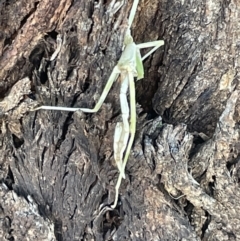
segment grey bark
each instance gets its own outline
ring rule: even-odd
[[[121,186],[118,207],[114,210],[101,211],[104,206],[113,203],[115,192],[114,188],[118,175],[114,162],[112,146],[114,129],[117,121],[121,118],[118,94],[119,82],[115,83],[100,111],[95,114],[73,113],[43,110],[33,112],[29,110],[40,104],[74,107],[93,107],[101,94],[104,86],[121,53],[123,37],[131,2],[125,3],[117,13],[112,14],[111,1],[36,1],[23,0],[19,1],[0,1],[1,36],[0,41],[0,94],[1,126],[0,141],[1,165],[0,180],[1,240],[149,240],[240,240],[239,179],[239,82],[239,16],[240,6],[237,1],[218,0],[214,1],[140,1],[132,31],[136,44],[164,38],[165,44],[144,62],[145,78],[137,83],[138,120],[136,137],[126,169],[126,177]],[[60,34],[63,41],[60,51],[54,61],[49,61],[57,46],[57,38]]]

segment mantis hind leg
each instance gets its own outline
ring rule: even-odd
[[[98,111],[102,105],[112,86],[115,81],[118,77],[120,72],[118,66],[115,66],[108,80],[100,97],[97,103],[93,109],[87,108],[73,108],[69,107],[53,106],[41,106],[37,108],[36,107],[33,111],[41,109],[51,110],[55,110],[68,111],[72,112],[80,110],[87,113],[94,113]]]

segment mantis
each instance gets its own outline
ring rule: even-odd
[[[125,178],[125,167],[127,163],[133,143],[136,129],[136,110],[135,87],[134,77],[136,77],[138,81],[144,77],[143,61],[150,55],[157,50],[160,46],[164,45],[164,41],[160,40],[138,44],[135,43],[132,38],[130,29],[138,6],[139,0],[134,0],[133,3],[128,20],[128,26],[124,38],[124,47],[120,58],[117,64],[114,68],[110,76],[98,101],[93,109],[85,108],[74,108],[50,106],[40,106],[34,110],[44,109],[46,110],[77,111],[82,111],[88,113],[94,113],[98,111],[102,105],[113,84],[118,79],[119,75],[121,80],[120,95],[120,102],[122,118],[122,121],[117,123],[115,128],[113,149],[114,151],[114,158],[119,172],[119,176],[115,188],[115,199],[114,204],[110,207],[113,209],[116,207],[118,199],[120,185],[123,178]],[[140,49],[147,48],[152,48],[146,55],[141,58]],[[129,108],[127,96],[128,89],[129,89],[130,99],[130,108]]]

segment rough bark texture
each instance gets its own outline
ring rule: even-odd
[[[111,72],[121,54],[122,42],[131,1],[124,5],[113,15],[114,1],[52,0],[32,1],[28,0],[2,1],[0,3],[0,97],[1,130],[0,137],[0,180],[1,240],[56,240],[61,241],[98,240],[240,240],[239,137],[239,49],[240,37],[239,20],[240,4],[233,0],[200,1],[152,0],[141,0],[132,30],[135,41],[139,43],[161,39],[165,39],[165,46],[158,50],[145,61],[145,78],[137,83],[138,117],[136,139],[126,169],[126,177],[121,186],[118,206],[115,210],[101,209],[114,201],[114,188],[118,174],[113,158],[112,141],[116,122],[121,118],[118,97],[119,83],[116,83],[99,112],[95,114],[73,113],[54,111],[29,111],[39,104],[75,107],[94,107]],[[57,42],[60,36],[63,42],[55,59],[50,61],[52,54],[58,49]]]

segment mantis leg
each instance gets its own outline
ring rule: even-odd
[[[128,72],[128,76],[130,93],[130,115],[131,113],[130,122],[130,136],[125,154],[122,166],[122,171],[120,171],[120,174],[118,178],[117,183],[115,187],[115,191],[116,191],[115,195],[115,199],[114,204],[110,207],[114,209],[116,207],[118,199],[119,191],[119,187],[120,187],[123,176],[121,173],[124,173],[126,164],[129,156],[130,154],[131,148],[133,143],[136,130],[136,111],[135,84],[133,74],[132,72]]]
[[[114,82],[118,77],[120,72],[118,66],[115,66],[109,78],[100,98],[97,103],[93,109],[85,108],[74,108],[68,107],[50,106],[41,106],[33,110],[45,109],[48,110],[54,110],[69,111],[74,112],[78,110],[89,113],[94,113],[98,111],[102,105],[112,86]]]
[[[139,2],[139,0],[134,0],[133,3],[130,14],[128,20],[129,29],[131,26],[136,13],[138,4]]]
[[[145,55],[141,58],[142,62],[144,60],[150,55],[157,50],[160,46],[164,45],[164,41],[162,40],[157,40],[159,41],[154,41],[145,43],[139,44],[136,46],[140,49],[144,48],[148,48],[153,47],[153,49],[152,49]]]
[[[121,86],[120,95],[120,99],[122,118],[122,122],[117,123],[115,130],[114,139],[114,158],[118,168],[121,176],[122,174],[123,178],[125,178],[124,169],[122,168],[123,162],[123,154],[126,148],[128,142],[129,134],[129,124],[128,120],[129,116],[129,108],[127,98],[127,92],[129,83],[128,79],[128,75],[124,77]]]

